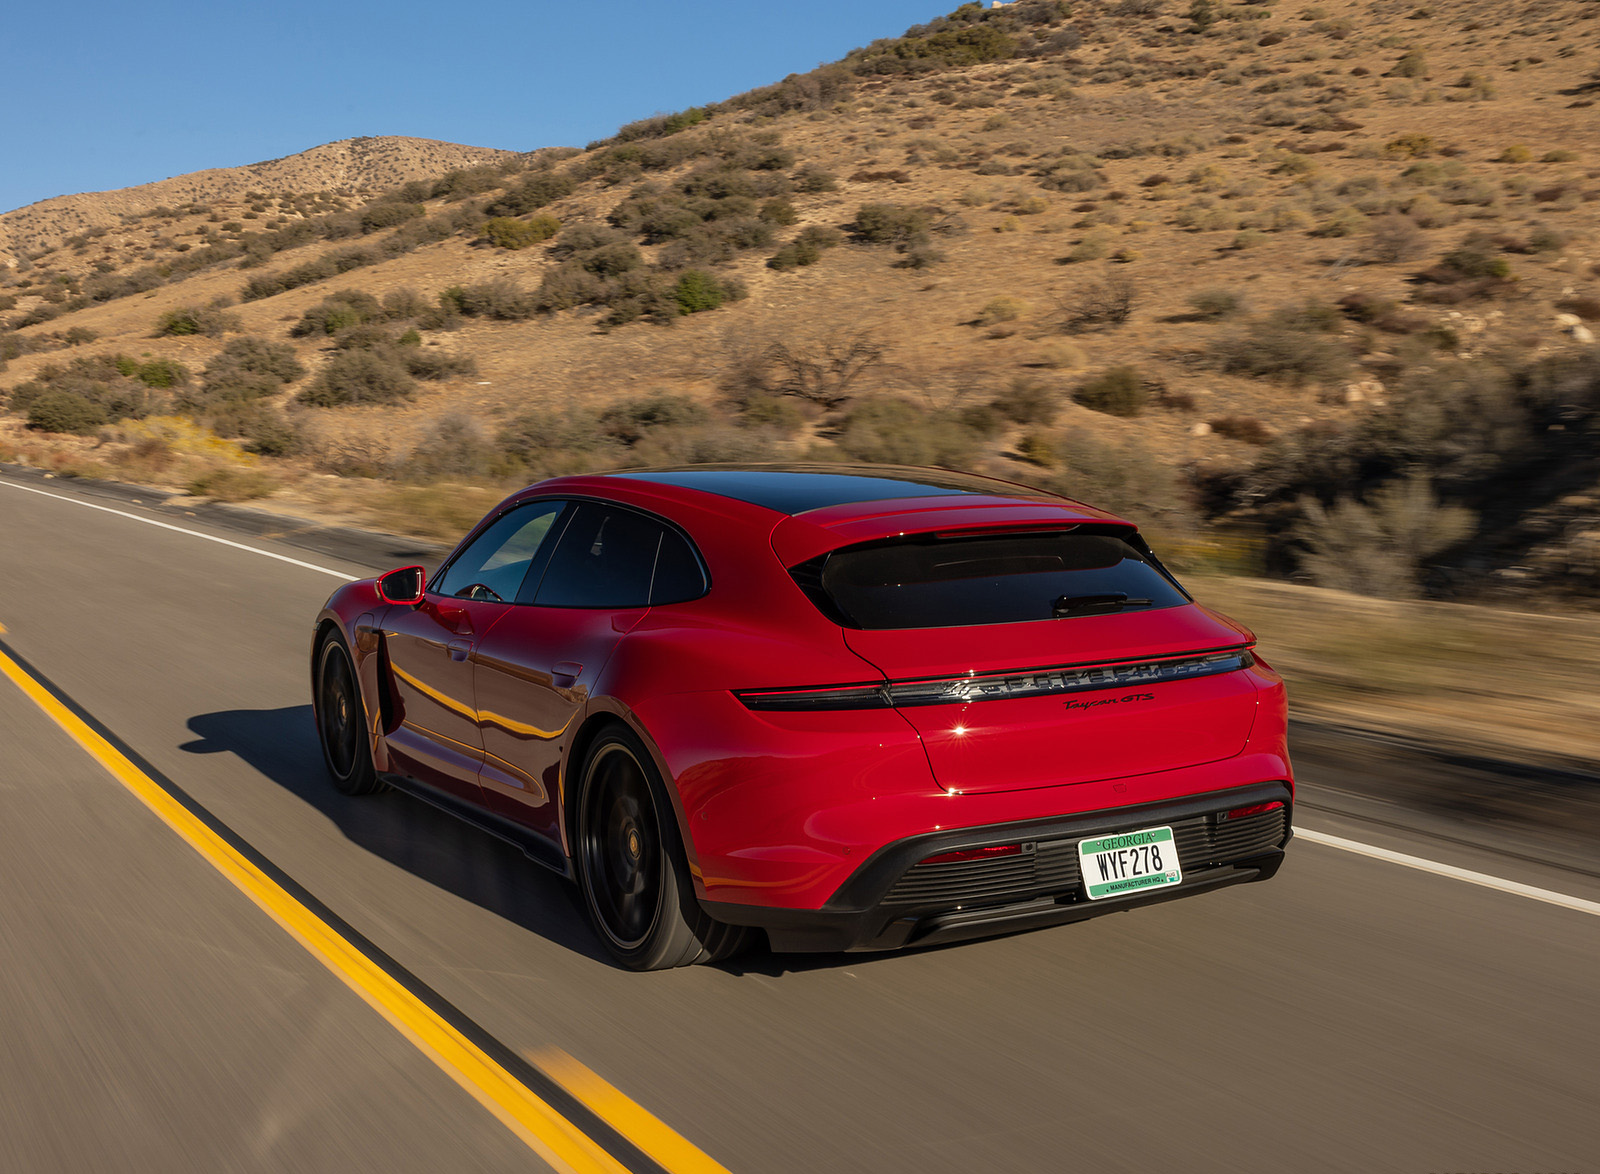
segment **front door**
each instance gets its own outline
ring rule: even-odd
[[[383,622],[389,673],[399,724],[386,738],[398,771],[482,806],[483,794],[477,778],[484,757],[472,663],[473,650],[512,609],[526,578],[541,573],[551,545],[547,541],[567,503],[547,500],[516,505],[492,521],[435,576],[420,605],[392,607]]]

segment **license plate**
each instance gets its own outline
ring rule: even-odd
[[[1080,869],[1088,898],[1094,900],[1137,893],[1182,882],[1181,867],[1171,827],[1163,826],[1081,840],[1079,844]]]

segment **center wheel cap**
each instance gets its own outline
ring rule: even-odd
[[[636,859],[640,856],[642,847],[640,837],[636,830],[630,830],[627,839],[627,849],[631,857]]]

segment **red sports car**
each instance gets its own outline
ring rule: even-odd
[[[485,517],[431,578],[415,566],[340,587],[317,618],[311,665],[319,741],[336,787],[354,795],[393,785],[502,836],[577,883],[598,935],[623,965],[646,970],[725,958],[761,929],[775,950],[895,949],[1061,923],[1274,874],[1289,838],[1293,794],[1283,681],[1254,653],[1252,632],[1193,601],[1127,521],[1072,500],[999,481],[933,470],[836,466],[754,466],[642,471],[551,479],[513,495]]]

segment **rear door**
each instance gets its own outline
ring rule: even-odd
[[[889,677],[896,709],[919,731],[939,783],[951,791],[982,792],[1062,785],[1164,770],[1232,757],[1243,749],[1255,717],[1256,690],[1246,668],[1248,633],[1195,605],[1126,528],[1086,526],[1059,532],[922,535],[833,552],[811,569],[809,590],[844,626],[847,645]]]
[[[486,755],[480,778],[490,808],[560,843],[559,765],[571,730],[619,640],[642,620],[653,598],[664,603],[698,595],[704,586],[698,562],[684,540],[665,524],[636,510],[587,500],[575,505],[546,569],[537,581],[530,575],[521,599],[479,644],[473,654],[480,723]]]

